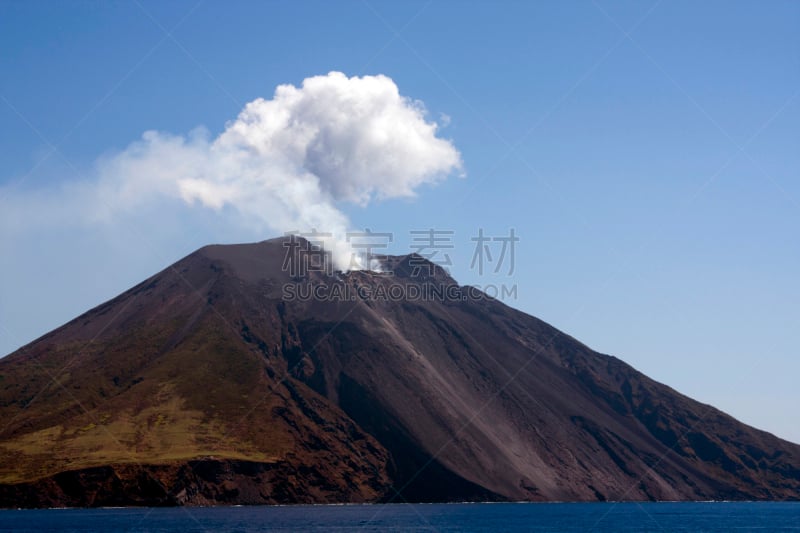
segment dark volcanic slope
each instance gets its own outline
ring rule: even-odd
[[[511,499],[515,500],[796,499],[800,496],[800,447],[759,431],[650,379],[614,357],[602,355],[535,318],[456,285],[441,269],[412,278],[409,257],[386,258],[394,277],[365,272],[294,277],[283,271],[283,239],[248,245],[209,246],[0,361],[0,503],[7,505],[99,505]],[[359,287],[379,293],[390,286],[451,287],[450,297],[433,301],[380,299],[287,301],[283,295],[287,283],[296,294],[311,286],[327,286],[326,293]]]

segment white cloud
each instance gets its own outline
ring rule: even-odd
[[[212,139],[206,130],[198,129],[186,136],[150,131],[119,153],[99,159],[93,181],[65,185],[63,191],[50,195],[48,204],[64,204],[64,198],[80,197],[82,216],[93,222],[105,220],[145,207],[164,197],[178,198],[187,203],[213,209],[232,208],[246,222],[276,232],[316,229],[337,236],[327,244],[341,268],[350,262],[349,246],[344,243],[344,233],[350,228],[347,218],[336,206],[343,201],[365,206],[376,200],[413,196],[420,185],[435,183],[462,168],[460,154],[450,141],[437,137],[437,123],[427,121],[423,103],[402,96],[393,80],[383,75],[350,78],[336,71],[328,74],[305,79],[300,87],[280,85],[271,100],[259,98],[249,103],[218,137]]]

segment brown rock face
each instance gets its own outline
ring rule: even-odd
[[[0,506],[182,505],[384,501],[798,499],[800,495],[800,447],[745,425],[644,376],[616,358],[599,354],[541,321],[461,286],[436,267],[411,276],[419,257],[384,257],[394,277],[367,272],[299,274],[285,270],[286,241],[278,239],[255,244],[205,247],[121,295],[0,360]]]

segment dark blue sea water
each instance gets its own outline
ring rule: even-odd
[[[761,532],[800,531],[800,503],[651,503],[443,504],[251,507],[181,508],[10,510],[0,510],[0,531],[147,532],[177,531],[184,533],[211,531],[245,532],[264,531],[459,531],[491,532],[543,531],[652,532],[676,531],[681,532]]]

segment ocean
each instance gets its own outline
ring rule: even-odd
[[[306,531],[367,531],[520,532],[524,531],[609,532],[758,532],[800,531],[800,502],[710,502],[706,503],[547,503],[419,504],[315,506],[269,506],[245,507],[0,510],[0,531],[137,532],[207,532]]]

